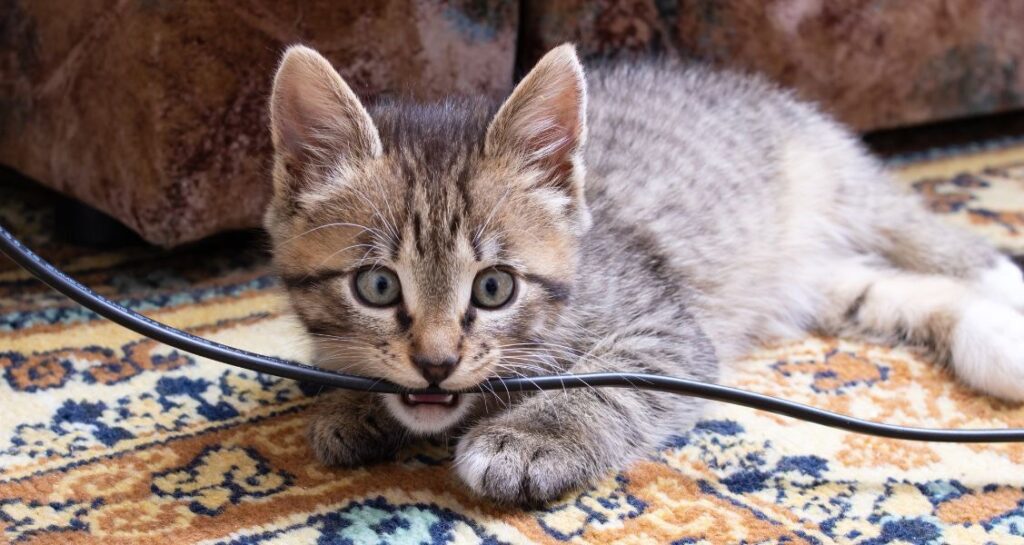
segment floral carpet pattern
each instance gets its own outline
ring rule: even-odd
[[[740,407],[715,405],[693,430],[682,429],[661,451],[597,485],[538,511],[503,510],[472,498],[449,474],[450,445],[428,442],[404,452],[399,462],[353,470],[328,469],[315,463],[303,435],[308,409],[320,388],[230,368],[168,348],[104,321],[43,287],[8,262],[0,260],[0,543],[81,545],[96,543],[321,544],[678,543],[1024,544],[1024,445],[966,445],[901,442],[851,434]],[[0,187],[0,221],[99,292],[160,320],[227,344],[298,360],[306,355],[277,285],[251,241],[235,237],[169,253],[142,247],[100,252],[57,244],[45,236],[53,215],[46,196],[21,187]],[[1024,427],[1024,408],[978,396],[911,351],[825,337],[759,349],[725,377],[728,384],[866,418],[917,426]],[[897,174],[939,213],[991,237],[1009,251],[1024,252],[1024,146],[903,164]]]

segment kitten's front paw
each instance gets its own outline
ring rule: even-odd
[[[362,419],[354,418],[350,415],[319,414],[314,416],[309,426],[308,433],[310,444],[317,459],[322,463],[330,466],[353,467],[393,459],[399,448],[399,443],[394,435],[383,430],[372,416],[364,415]]]
[[[461,439],[456,449],[455,471],[465,484],[476,493],[498,503],[533,506],[555,500],[567,492],[591,483],[599,471],[589,460],[585,452],[569,439],[541,430],[491,423],[474,428]]]

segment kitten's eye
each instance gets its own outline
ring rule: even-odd
[[[380,268],[369,268],[358,272],[354,284],[356,294],[362,302],[370,306],[380,307],[393,305],[398,301],[401,295],[401,289],[398,277],[391,270]]]
[[[474,305],[487,309],[496,309],[508,303],[514,294],[516,285],[515,278],[509,273],[499,269],[492,268],[480,272],[474,280],[472,290],[472,301]]]

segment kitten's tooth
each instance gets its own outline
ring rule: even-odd
[[[422,403],[429,404],[441,404],[450,405],[454,403],[455,397],[453,394],[408,394],[407,397],[409,403],[416,404]]]

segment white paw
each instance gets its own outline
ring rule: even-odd
[[[537,506],[556,499],[568,491],[590,484],[598,473],[598,468],[587,462],[587,457],[566,438],[537,430],[523,429],[497,424],[484,424],[472,430],[457,445],[454,467],[457,474],[465,484],[477,494],[500,504],[530,506]]]
[[[976,288],[987,298],[1004,303],[1018,310],[1024,310],[1024,273],[1009,259],[1001,256],[996,265],[982,273],[976,282]]]
[[[981,391],[1004,399],[1018,401],[1024,400],[1024,317],[1008,305],[985,299],[977,299],[968,304],[955,327],[951,345],[953,364],[959,377],[967,384]]]

